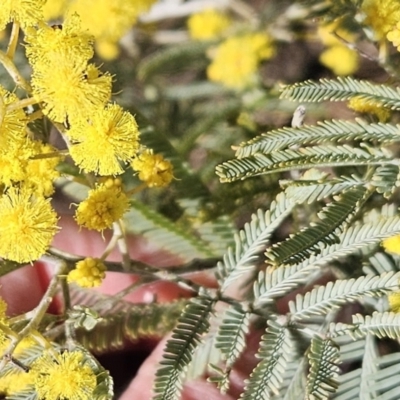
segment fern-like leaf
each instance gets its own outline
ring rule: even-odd
[[[351,121],[343,120],[322,121],[315,125],[304,125],[299,128],[294,128],[286,127],[270,131],[259,136],[247,142],[241,143],[236,150],[235,157],[240,159],[249,157],[258,153],[269,154],[293,146],[297,146],[301,143],[302,146],[309,145],[318,145],[324,143],[342,143],[350,141],[357,141],[387,144],[398,142],[400,138],[398,125],[385,124],[381,123],[373,123],[369,124],[360,119],[355,122]]]
[[[393,109],[400,109],[400,90],[391,86],[380,84],[373,84],[367,81],[359,80],[349,77],[339,77],[336,79],[322,79],[318,82],[313,81],[309,81],[298,83],[284,87],[281,94],[281,98],[288,99],[299,102],[317,102],[329,100],[330,101],[343,101],[351,99],[352,97],[359,96],[366,100],[371,100],[384,106]]]
[[[209,320],[212,310],[215,301],[206,295],[200,295],[191,300],[184,310],[178,321],[177,327],[173,330],[172,337],[167,343],[164,353],[163,360],[160,362],[161,366],[157,371],[153,389],[155,394],[152,400],[179,400],[182,387],[182,380],[188,366],[191,361],[193,353],[200,342],[203,334],[209,330]]]
[[[365,165],[392,164],[396,163],[391,155],[376,148],[363,146],[363,148],[350,146],[345,144],[340,146],[326,145],[308,147],[297,149],[287,149],[274,152],[270,154],[257,153],[251,156],[245,158],[229,160],[221,164],[216,167],[216,172],[219,177],[221,182],[230,182],[241,180],[260,175],[281,172],[296,169],[305,169],[313,167],[331,167]]]
[[[288,361],[291,357],[292,347],[292,342],[289,332],[285,326],[280,325],[277,321],[269,320],[267,329],[261,340],[259,349],[256,357],[261,360],[254,369],[246,384],[245,389],[240,398],[246,400],[261,400],[270,399],[273,394],[278,394],[281,385],[283,381],[283,375]]]
[[[295,301],[290,301],[289,306],[292,320],[300,320],[317,315],[323,315],[345,304],[359,300],[364,296],[373,296],[379,297],[399,288],[400,271],[397,273],[389,272],[381,275],[372,275],[362,276],[356,279],[340,280],[333,282],[328,282],[326,285],[315,288],[304,295],[298,294]]]
[[[363,199],[366,200],[366,189],[360,187],[356,187],[345,192],[335,201],[328,204],[318,215],[319,221],[293,235],[285,241],[274,245],[265,252],[265,255],[271,264],[275,266],[282,264],[292,264],[300,262],[309,256],[310,254],[319,252],[322,245],[330,245],[338,242],[337,230],[343,223],[347,221],[358,211],[360,203]]]
[[[313,400],[311,399],[326,400],[331,394],[335,392],[338,386],[337,377],[339,373],[338,362],[339,364],[339,350],[336,344],[330,339],[323,339],[316,335],[312,340],[310,350],[308,357],[310,365],[310,369],[307,381],[307,399]]]
[[[353,322],[352,324],[338,323],[337,324],[333,323],[330,326],[330,332],[333,337],[347,334],[356,339],[364,337],[369,333],[378,337],[381,338],[387,337],[393,339],[400,339],[400,314],[392,312],[382,312],[384,313],[375,312],[371,315],[365,316],[358,314],[352,316]]]

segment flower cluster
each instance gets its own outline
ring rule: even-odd
[[[215,39],[222,35],[227,29],[230,26],[231,22],[230,18],[222,12],[218,11],[214,9],[207,9],[207,10],[194,14],[188,19],[187,23],[189,31],[190,37],[194,39],[201,40],[210,40]]]
[[[363,114],[367,114],[376,116],[380,122],[384,122],[388,121],[391,115],[390,109],[383,107],[381,104],[363,99],[362,97],[354,97],[349,101],[348,106],[355,111]]]
[[[101,260],[89,257],[80,261],[76,264],[76,268],[71,271],[68,275],[68,282],[76,282],[79,286],[89,288],[100,286],[101,282],[105,278],[105,274],[106,268],[104,264]]]

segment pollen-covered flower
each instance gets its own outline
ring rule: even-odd
[[[187,23],[189,31],[190,36],[194,39],[201,40],[211,40],[217,38],[230,26],[231,22],[229,17],[224,13],[214,9],[209,9],[198,13],[194,14],[188,19]]]
[[[382,244],[385,250],[391,253],[398,254],[400,254],[400,235],[397,235],[383,240]]]
[[[103,262],[99,259],[89,257],[77,262],[75,269],[71,271],[68,275],[68,282],[73,282],[77,283],[80,287],[90,288],[100,286],[105,276],[106,267]]]
[[[71,128],[66,133],[71,141],[70,154],[78,166],[87,172],[94,172],[102,176],[121,174],[123,170],[120,163],[130,162],[137,153],[139,146],[139,132],[137,123],[133,115],[125,111],[118,104],[109,104],[103,109],[97,110],[85,118],[81,118],[73,122]]]
[[[44,254],[51,242],[57,230],[57,216],[51,206],[49,201],[40,196],[36,197],[32,196],[27,190],[21,189],[17,189],[12,187],[7,190],[0,199],[0,257],[22,263],[35,261]]]
[[[54,359],[47,353],[41,356],[33,363],[29,373],[34,377],[34,387],[40,399],[53,400],[89,400],[93,399],[93,392],[96,386],[96,376],[87,361],[85,361],[83,353],[78,351],[69,352],[65,351]]]
[[[42,10],[44,4],[47,0],[2,0],[0,8],[0,31],[4,29],[7,24],[12,21],[18,22],[23,28],[36,24],[39,20],[43,20]]]
[[[359,65],[359,61],[358,54],[353,50],[341,44],[337,44],[329,47],[321,53],[319,59],[321,63],[328,68],[332,70],[335,75],[344,76],[350,75],[357,71]]]
[[[389,41],[392,42],[395,47],[397,47],[397,50],[400,51],[400,22],[398,22],[387,34],[387,36],[386,36]]]
[[[32,28],[28,30],[25,37],[26,47],[26,54],[31,64],[35,70],[46,69],[65,59],[69,61],[69,64],[73,64],[78,66],[82,69],[86,69],[87,61],[92,58],[94,53],[93,46],[94,38],[85,30],[81,29],[79,16],[76,14],[67,16],[67,17],[62,25],[49,26],[44,23],[39,24],[37,29]]]
[[[379,103],[372,100],[366,100],[361,97],[357,96],[349,100],[348,107],[359,113],[363,113],[375,115],[379,120],[381,122],[387,122],[391,115],[391,110],[384,107]]]
[[[95,46],[101,57],[108,59],[114,59],[118,54],[118,50],[117,43],[129,30],[136,22],[138,17],[141,13],[146,12],[156,0],[137,0],[133,1],[119,0],[73,0],[70,5],[69,12],[76,12],[81,18],[82,22],[82,26],[89,30],[96,40]]]
[[[365,15],[364,23],[372,27],[376,39],[379,40],[385,37],[388,32],[400,21],[400,4],[399,0],[364,0],[361,5],[361,9]]]
[[[275,48],[270,37],[266,34],[262,33],[255,33],[236,37],[231,37],[218,46],[215,52],[215,56],[212,62],[207,69],[208,78],[212,81],[218,82],[233,88],[241,88],[251,83],[254,76],[261,61],[271,58],[275,53]]]
[[[132,168],[138,172],[139,179],[143,181],[150,187],[161,187],[166,186],[170,183],[173,178],[172,166],[171,162],[163,158],[162,154],[153,154],[153,150],[147,150],[139,155],[133,160],[131,164]]]
[[[103,107],[109,99],[111,95],[111,84],[112,78],[110,74],[106,73],[102,75],[99,72],[95,78],[94,70],[98,70],[93,66],[88,66],[88,70],[83,70],[81,65],[76,65],[73,60],[61,59],[56,63],[47,67],[43,65],[39,68],[33,70],[32,79],[32,86],[34,95],[38,102],[43,102],[43,111],[51,120],[62,123],[66,121],[67,117],[73,118],[80,115],[91,115],[95,108]]]
[[[76,211],[75,219],[79,225],[89,229],[101,231],[111,227],[114,222],[120,219],[129,207],[129,200],[127,196],[122,190],[120,179],[115,179],[109,178],[107,181],[96,186],[96,188],[89,191],[88,198],[80,203]]]
[[[26,175],[24,179],[24,185],[30,188],[35,195],[42,195],[46,197],[50,196],[54,191],[53,183],[60,175],[56,168],[61,159],[61,158],[55,155],[50,157],[45,157],[51,153],[56,153],[56,149],[49,145],[38,141],[32,142],[33,154],[26,164]]]

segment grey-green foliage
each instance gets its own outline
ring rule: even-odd
[[[215,332],[214,349],[222,353],[220,362],[212,365],[210,379],[224,392],[228,390],[230,375],[248,345],[248,334],[255,325],[266,328],[255,353],[260,360],[249,375],[240,398],[285,400],[337,398],[341,400],[395,398],[395,389],[383,376],[386,367],[378,363],[381,358],[379,343],[380,338],[400,339],[400,315],[388,309],[387,297],[400,290],[399,262],[381,248],[382,240],[400,234],[400,217],[396,211],[396,201],[390,207],[388,201],[398,188],[400,159],[393,150],[400,140],[399,126],[391,123],[370,123],[359,119],[355,121],[334,120],[296,128],[275,129],[238,145],[234,158],[219,165],[216,170],[221,182],[230,182],[289,170],[281,182],[282,191],[272,200],[266,210],[258,210],[237,234],[216,268],[217,288],[203,293],[184,311],[167,347],[155,384],[155,399],[178,399],[184,382],[185,370],[206,333]],[[297,84],[283,89],[283,96],[298,101],[343,101],[356,96],[393,109],[400,108],[400,92],[390,87],[347,78]],[[225,316],[209,325],[211,315],[221,310],[221,302],[227,309]],[[302,216],[297,229],[291,232],[288,228],[298,215]],[[284,311],[289,301],[283,297],[292,294],[296,289],[300,291],[289,304],[289,311]],[[393,355],[387,365],[400,368],[399,360]],[[341,321],[342,310],[347,317],[346,323]],[[308,169],[302,174],[297,173],[299,169]]]

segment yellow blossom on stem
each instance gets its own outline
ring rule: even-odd
[[[397,235],[383,240],[382,244],[385,250],[391,253],[398,254],[400,254],[400,235]]]
[[[93,400],[93,392],[96,386],[96,375],[85,360],[82,352],[76,351],[71,352],[65,351],[54,359],[47,353],[38,358],[32,365],[29,373],[34,377],[34,387],[40,399],[53,400]]]
[[[171,162],[163,158],[162,154],[153,154],[153,150],[147,150],[139,155],[133,160],[131,164],[132,168],[138,172],[139,179],[143,181],[150,187],[161,187],[166,186],[172,181],[173,177],[173,170]]]
[[[121,181],[118,179],[109,178],[107,181],[96,186],[96,188],[89,191],[88,198],[80,203],[76,211],[75,219],[79,225],[89,229],[101,231],[111,227],[114,222],[120,219],[129,208],[129,200],[127,196],[122,190]]]
[[[0,183],[8,187],[16,183],[24,181],[27,177],[26,173],[28,165],[28,160],[33,154],[33,150],[31,146],[31,141],[27,139],[25,144],[19,146],[1,147],[0,150]]]
[[[57,230],[57,216],[55,212],[52,208],[49,201],[40,196],[36,197],[32,196],[30,192],[24,189],[10,188],[4,193],[0,199],[0,219],[2,222],[0,226],[0,257],[21,263],[30,262],[36,260],[43,255],[49,246]]]
[[[372,27],[376,39],[379,40],[385,37],[388,32],[400,21],[400,4],[399,0],[364,0],[361,5],[361,9],[365,15],[364,23]]]
[[[118,50],[117,43],[129,30],[136,22],[138,17],[141,13],[146,12],[156,0],[137,0],[133,1],[121,0],[73,0],[70,5],[69,12],[76,12],[81,18],[82,22],[82,26],[89,30],[96,40],[96,49],[101,57],[108,59],[113,59],[119,54]]]
[[[344,45],[338,44],[329,47],[321,53],[319,60],[323,65],[332,70],[335,75],[344,76],[350,75],[357,71],[359,65],[359,61],[358,54],[354,50],[350,49]]]
[[[241,88],[251,83],[261,61],[271,58],[275,53],[275,48],[271,39],[267,34],[261,33],[254,33],[230,38],[219,45],[215,51],[215,56],[212,62],[207,69],[207,76],[212,81],[221,83],[229,87],[236,88]]]
[[[400,22],[398,22],[387,34],[387,36],[386,36],[389,41],[392,42],[395,47],[397,47],[397,50],[400,51]]]
[[[348,107],[359,113],[373,114],[378,118],[380,122],[387,122],[391,115],[391,110],[384,107],[380,104],[374,101],[370,100],[363,99],[362,97],[356,96],[349,100]]]
[[[86,172],[94,172],[102,176],[120,174],[124,171],[119,162],[127,163],[131,161],[138,151],[139,145],[139,132],[137,123],[133,115],[125,111],[118,104],[109,104],[103,109],[98,109],[87,117],[74,120],[70,129],[66,133],[71,142],[69,150],[71,156],[79,167]]]
[[[396,312],[396,313],[400,312],[400,292],[393,292],[388,295],[388,300],[390,311]]]
[[[317,36],[325,46],[331,46],[341,44],[343,44],[336,35],[337,35],[342,39],[348,42],[354,42],[355,38],[354,34],[346,29],[340,26],[342,21],[338,19],[333,22],[326,24],[321,25],[318,27]]]
[[[100,286],[105,276],[106,267],[103,262],[99,259],[89,257],[76,263],[76,268],[68,273],[68,282],[73,282],[77,283],[80,287],[90,288]]]
[[[201,40],[209,40],[217,38],[230,26],[231,22],[229,17],[225,14],[217,10],[213,9],[208,9],[201,12],[194,14],[188,19],[187,24],[191,38]]]
[[[32,86],[34,95],[38,102],[43,102],[43,111],[51,120],[62,123],[66,121],[67,117],[72,118],[78,115],[91,115],[95,108],[103,107],[109,99],[111,95],[111,75],[107,73],[101,75],[95,66],[88,66],[88,70],[82,69],[82,65],[76,65],[72,60],[60,59],[57,63],[49,66],[41,65],[40,68],[33,69],[32,80]]]
[[[44,23],[39,24],[38,28],[30,28],[25,36],[26,48],[26,54],[31,65],[37,70],[44,68],[46,69],[65,59],[84,69],[89,59],[93,57],[94,52],[93,47],[94,38],[85,30],[81,29],[79,16],[76,14],[67,16],[67,17],[62,25],[49,26]]]
[[[42,10],[46,0],[1,0],[0,13],[0,31],[5,28],[6,24],[12,21],[18,22],[23,28],[34,25],[40,20],[43,20]]]

